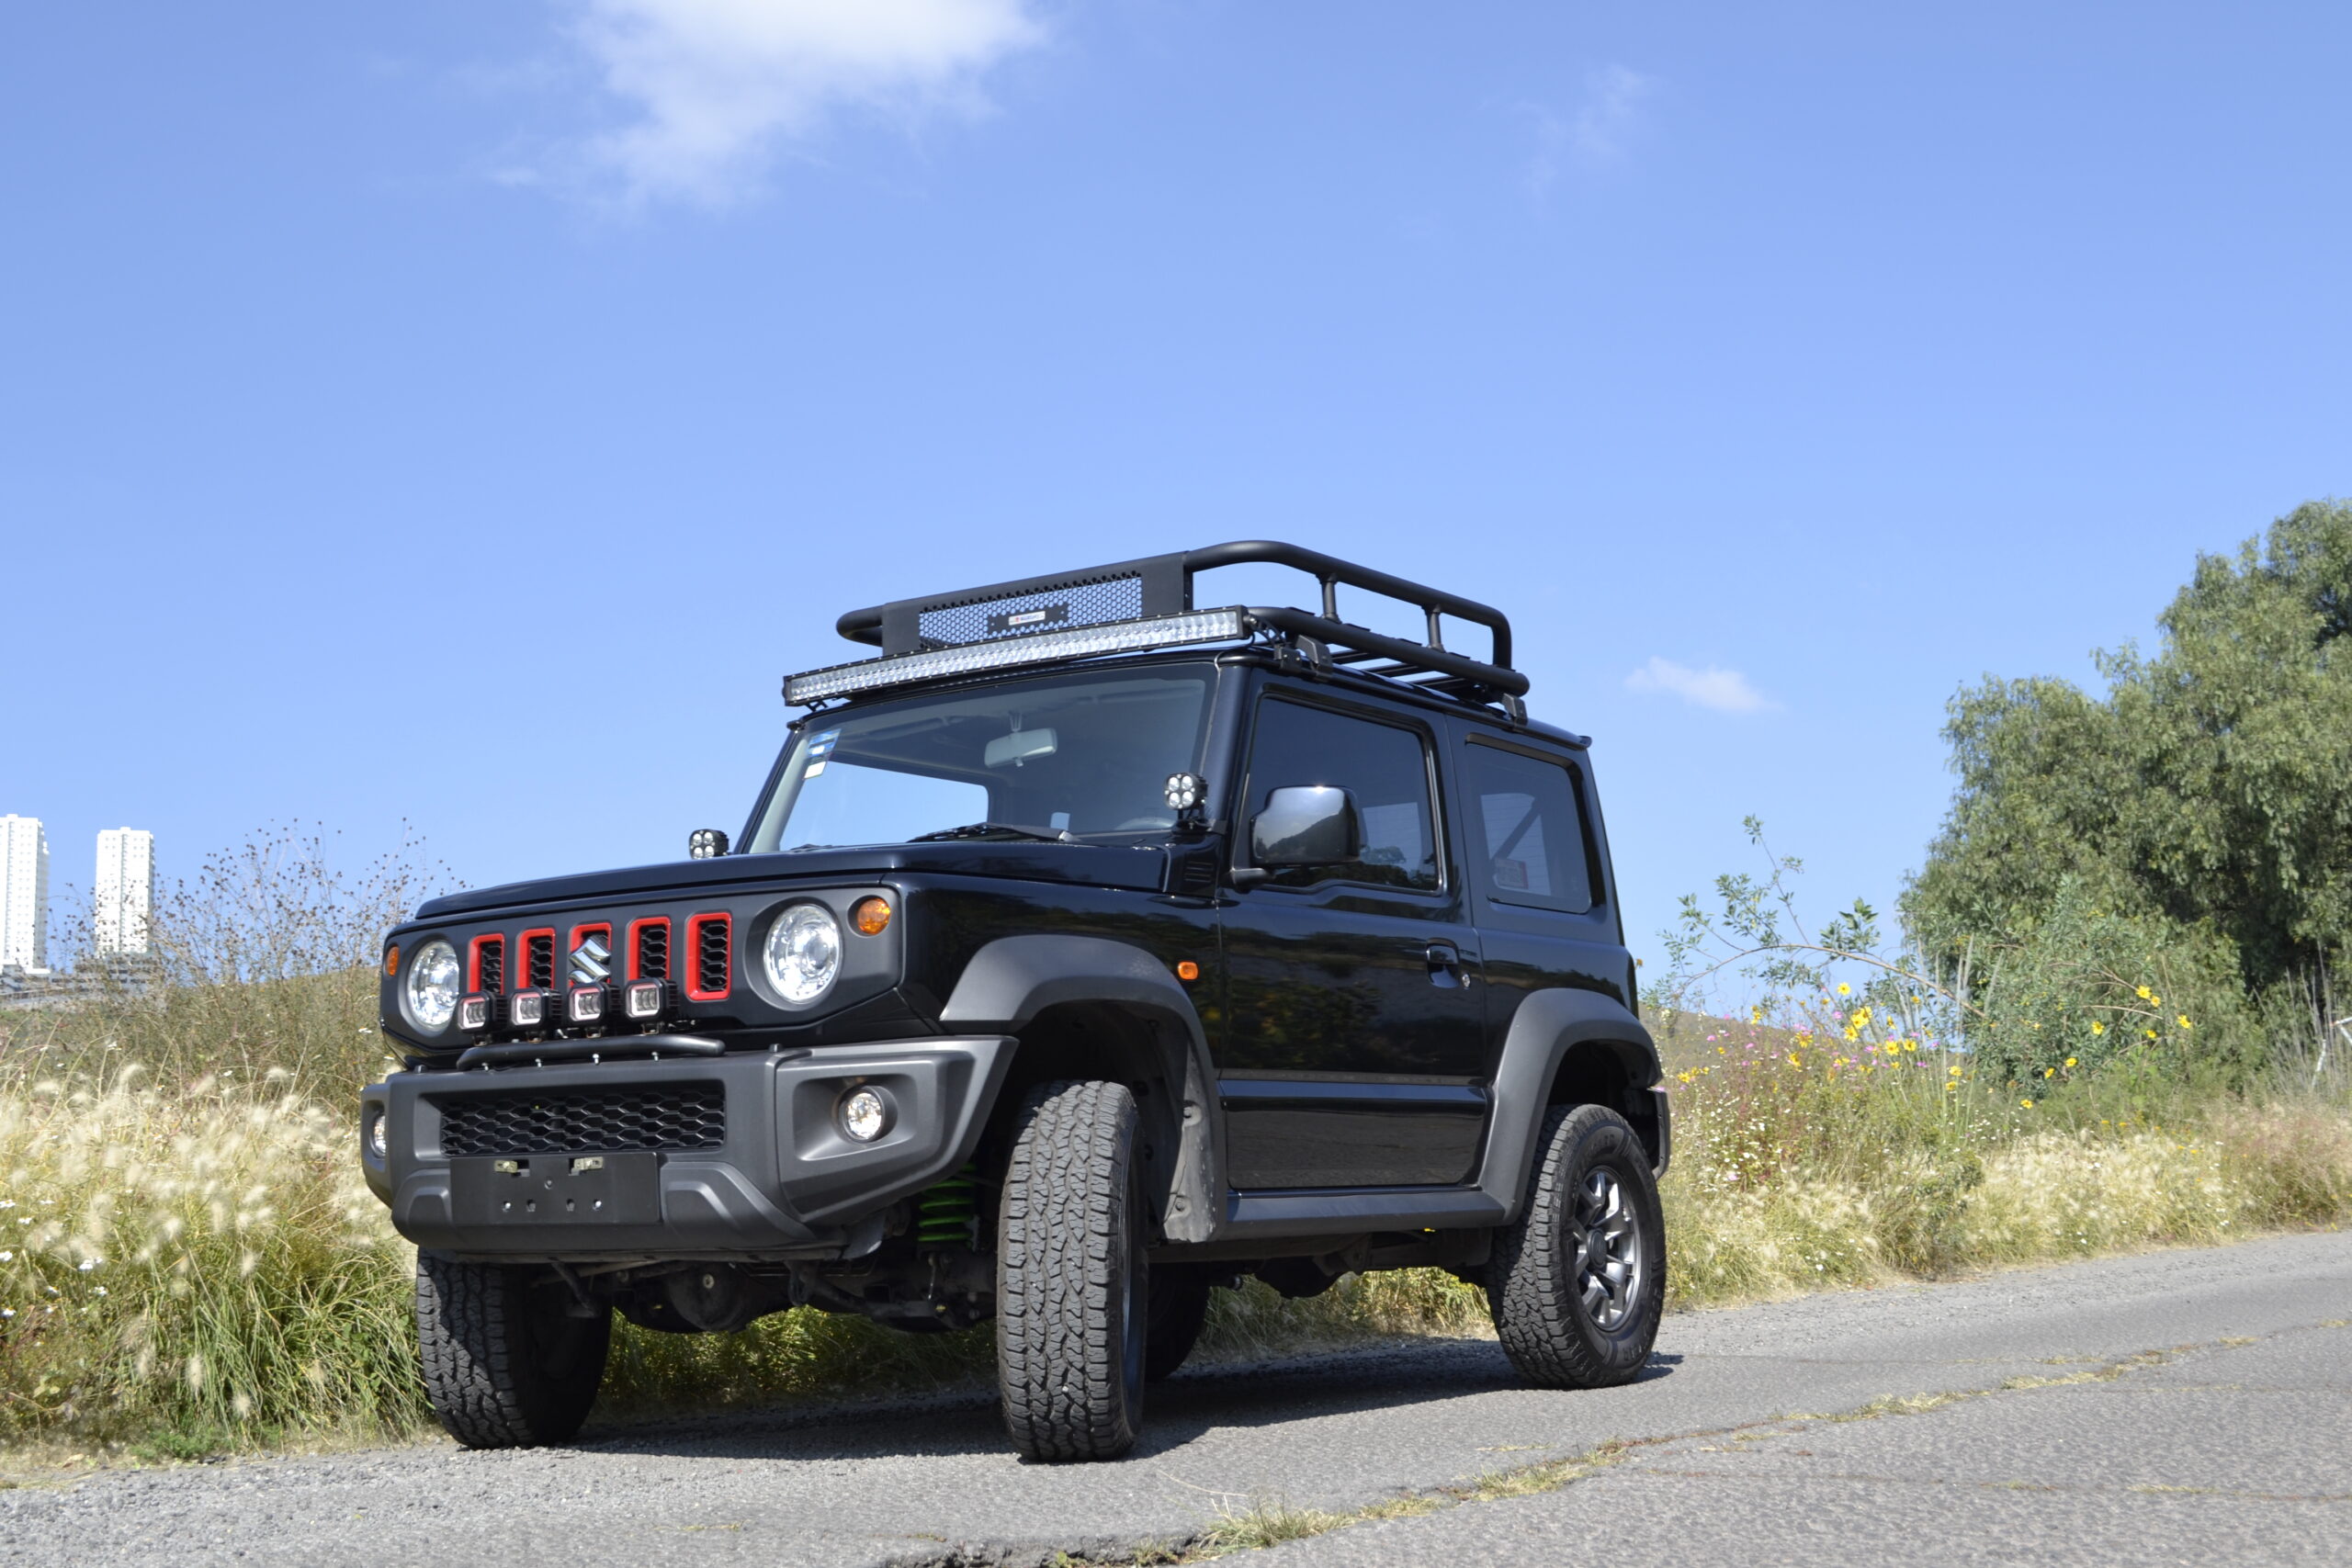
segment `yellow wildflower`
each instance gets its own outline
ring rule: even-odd
[[[2045,1079],[2051,1078],[2054,1077],[2055,1068],[2046,1067],[2043,1074]]]
[[[2193,1028],[2191,1022],[2184,1013],[2177,1017],[2177,1025],[2182,1030],[2186,1031]]]
[[[1851,988],[1849,984],[1841,981],[1837,987],[1837,993],[1842,997],[1851,995]]]
[[[2076,1058],[2071,1056],[2065,1059],[2064,1066],[2069,1069],[2075,1068],[2078,1065]]]
[[[2034,1104],[2033,1099],[2028,1098],[2021,1100],[2021,1107],[2028,1109],[2031,1109]]]
[[[2106,1032],[2106,1026],[2102,1021],[2095,1021],[2091,1024],[2091,1031],[2095,1037],[2103,1035]]]
[[[1957,1064],[1948,1066],[1948,1075],[1951,1077],[1956,1078],[1962,1076],[1962,1068]]]
[[[1790,1053],[1785,1058],[1792,1067],[1802,1067],[1802,1061],[1796,1053]]]
[[[2143,999],[2152,999],[2152,993],[2149,987],[2143,985],[2137,988],[2136,995]]]

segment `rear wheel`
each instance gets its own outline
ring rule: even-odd
[[[1629,1123],[1610,1110],[1590,1106],[1554,1108],[1546,1116],[1521,1213],[1515,1223],[1497,1232],[1488,1278],[1489,1302],[1498,1337],[1516,1367],[1532,1382],[1550,1387],[1595,1388],[1631,1382],[1645,1365],[1662,1314],[1666,1265],[1662,1213],[1647,1153]]]
[[[447,1431],[470,1448],[526,1447],[562,1443],[577,1433],[595,1398],[609,1347],[610,1311],[599,1310],[592,1316],[572,1315],[572,1294],[559,1282],[535,1283],[530,1268],[461,1262],[431,1252],[419,1252],[415,1303],[424,1380],[430,1403]]]
[[[1125,1087],[1082,1080],[1043,1085],[1025,1103],[1003,1186],[998,1239],[997,1347],[1003,1416],[1013,1444],[1025,1456],[1049,1461],[1116,1458],[1134,1445],[1141,1422],[1149,1296],[1139,1171],[1135,1157],[1136,1106]]]
[[[1152,1269],[1149,1278],[1148,1330],[1144,1375],[1148,1382],[1163,1381],[1181,1368],[1191,1353],[1205,1323],[1211,1286],[1209,1273],[1197,1266],[1174,1265]]]

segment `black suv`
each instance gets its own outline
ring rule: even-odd
[[[1486,1286],[1504,1348],[1534,1382],[1588,1388],[1634,1378],[1656,1337],[1666,1267],[1658,1195],[1670,1130],[1657,1054],[1637,1010],[1586,739],[1527,718],[1505,617],[1485,605],[1289,545],[1242,542],[849,613],[837,628],[880,655],[786,680],[797,718],[737,844],[698,830],[688,861],[471,891],[430,901],[387,940],[381,1020],[408,1060],[361,1098],[365,1174],[419,1251],[416,1305],[425,1382],[448,1430],[469,1446],[554,1443],[573,1435],[596,1395],[614,1310],[648,1329],[710,1334],[803,1304],[929,1332],[995,1320],[1003,1415],[1015,1447],[1036,1459],[1107,1459],[1136,1441],[1146,1383],[1183,1362],[1216,1288],[1252,1275],[1295,1298],[1354,1271],[1435,1265]],[[1321,608],[1193,606],[1197,573],[1269,562],[1317,579]],[[1426,642],[1342,622],[1340,587],[1418,607]],[[1487,661],[1444,647],[1449,617],[1491,633]]]

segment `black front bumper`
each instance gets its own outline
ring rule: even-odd
[[[362,1092],[362,1129],[383,1122],[388,1153],[378,1158],[363,1134],[363,1167],[370,1187],[390,1205],[396,1228],[417,1246],[477,1258],[539,1259],[826,1257],[876,1244],[881,1211],[950,1174],[970,1157],[1013,1052],[1011,1037],[979,1036],[707,1058],[396,1074]],[[856,1085],[882,1089],[895,1111],[884,1134],[870,1144],[854,1144],[835,1125],[834,1106]]]

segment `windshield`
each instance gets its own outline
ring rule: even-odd
[[[746,848],[754,852],[900,842],[924,838],[973,837],[1109,841],[1162,836],[1175,822],[1164,795],[1169,775],[1195,770],[1207,706],[1210,671],[1161,669],[1117,676],[1042,681],[807,720]]]

